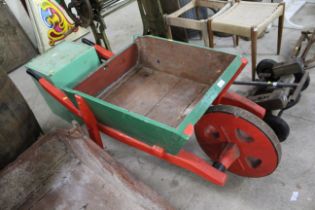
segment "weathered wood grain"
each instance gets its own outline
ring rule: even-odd
[[[207,89],[207,85],[188,79],[182,78],[179,76],[145,67],[134,68],[135,73],[131,72],[129,76],[118,82],[111,89],[99,97],[104,100],[133,112],[146,116],[159,122],[161,122],[174,127],[177,127],[181,121],[192,109],[191,105],[203,90]]]
[[[170,205],[157,194],[141,182],[132,177],[129,173],[103,150],[90,140],[86,138],[80,128],[75,128],[67,131],[65,130],[49,134],[40,139],[11,165],[0,173],[0,186],[1,190],[0,199],[0,205],[2,209],[112,209],[118,210],[133,209],[173,209]]]

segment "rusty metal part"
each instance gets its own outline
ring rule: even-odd
[[[62,5],[66,6],[65,8],[67,12],[70,17],[75,23],[76,25],[81,26],[86,28],[86,27],[90,26],[90,25],[93,20],[93,12],[91,4],[89,0],[72,0],[67,6],[64,0],[63,0]],[[75,13],[73,10],[73,9],[76,11]]]
[[[252,177],[259,177],[266,176],[272,173],[277,167],[281,158],[281,150],[280,143],[274,132],[264,121],[247,111],[236,107],[230,106],[221,105],[211,107],[195,126],[196,137],[201,147],[205,152],[215,163],[216,166],[222,159],[221,155],[227,151],[224,151],[232,145],[237,146],[238,150],[233,149],[236,154],[239,149],[239,157],[232,163],[230,167],[225,167],[230,171],[241,176]]]
[[[308,86],[309,73],[304,71],[301,75],[300,81],[295,81],[297,76],[291,75],[287,75],[280,77],[277,83],[283,87],[278,88],[273,85],[270,86],[257,88],[257,90],[248,98],[268,110],[283,110],[291,107],[297,103],[299,99],[301,92]],[[266,82],[261,82],[264,83]]]
[[[292,55],[294,58],[301,57],[301,58],[304,63],[306,70],[315,66],[315,57],[311,58],[308,58],[308,54],[309,54],[311,48],[315,42],[315,29],[312,31],[303,31],[302,30],[301,35],[294,48],[292,52]],[[303,48],[303,43],[306,42],[304,49]]]
[[[257,66],[257,72],[259,79],[267,81],[275,81],[279,80],[280,77],[286,75],[302,73],[304,72],[304,65],[302,60],[297,58],[297,59],[292,60],[287,62],[277,62],[271,59],[265,59],[261,60]]]
[[[111,50],[110,46],[109,41],[105,32],[106,28],[106,25],[103,18],[102,13],[103,6],[101,5],[105,4],[103,3],[108,1],[92,0],[71,0],[69,4],[65,4],[65,0],[61,0],[61,3],[64,7],[68,14],[73,20],[75,24],[86,28],[90,26],[91,28],[97,44],[100,45],[104,46],[106,49]]]

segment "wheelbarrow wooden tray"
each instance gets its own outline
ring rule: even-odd
[[[177,154],[192,134],[194,124],[196,123],[226,86],[231,83],[242,64],[241,58],[235,55],[209,49],[149,36],[135,38],[134,43],[99,67],[90,72],[73,86],[58,87],[63,89],[71,99],[76,94],[82,96],[87,102],[99,122],[119,130],[124,133],[151,145],[156,145],[161,147],[171,154]],[[55,85],[59,82],[49,78]],[[59,76],[63,74],[59,72]]]

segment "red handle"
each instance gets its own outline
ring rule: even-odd
[[[88,45],[93,46],[100,57],[106,60],[107,60],[113,56],[115,55],[110,51],[104,48],[100,45],[96,44],[93,42],[85,38],[84,39],[83,37],[82,42]]]

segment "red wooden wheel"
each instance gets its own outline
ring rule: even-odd
[[[210,107],[207,112],[199,121],[195,126],[195,131],[197,140],[204,151],[214,162],[220,162],[223,153],[228,147],[232,145],[237,147],[239,152],[239,156],[228,168],[228,170],[240,176],[253,177],[259,177],[266,176],[272,173],[277,167],[281,157],[281,149],[279,140],[271,128],[262,120],[251,113],[243,109],[231,106],[221,105]]]

